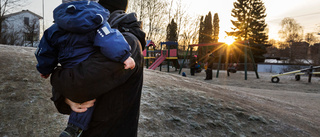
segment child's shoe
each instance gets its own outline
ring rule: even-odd
[[[81,134],[83,130],[81,128],[77,127],[76,126],[72,124],[68,124],[67,128],[61,133],[59,137],[80,137]]]

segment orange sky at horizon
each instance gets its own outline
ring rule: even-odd
[[[320,1],[312,0],[262,0],[265,4],[267,17],[266,18],[266,23],[268,24],[269,32],[269,39],[281,40],[278,36],[278,32],[281,28],[280,24],[282,19],[286,17],[290,17],[295,19],[304,29],[304,34],[314,32],[320,33]],[[231,12],[233,8],[233,3],[237,0],[226,0],[222,1],[218,0],[199,0],[195,1],[191,0],[183,0],[185,4],[193,8],[195,12],[190,12],[196,15],[206,15],[210,10],[213,14],[218,13],[220,21],[220,40],[218,41],[223,41],[223,37],[226,37],[225,31],[232,31],[231,28],[233,26],[230,20],[234,20],[235,19],[231,16]],[[208,4],[201,4],[206,3]]]

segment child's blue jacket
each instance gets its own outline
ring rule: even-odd
[[[75,65],[85,60],[94,53],[101,51],[109,60],[120,62],[124,62],[127,58],[131,56],[130,50],[131,50],[130,46],[124,38],[122,34],[116,29],[112,29],[107,21],[110,15],[109,11],[96,2],[84,1],[77,1],[59,5],[54,11],[54,16],[55,24],[46,30],[35,53],[38,63],[37,68],[40,73],[45,75],[52,73],[52,72],[59,62],[63,68],[71,68]]]

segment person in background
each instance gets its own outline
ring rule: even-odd
[[[196,70],[197,62],[197,55],[193,55],[192,57],[191,55],[190,64],[189,62],[190,72],[191,76],[194,76]]]
[[[212,80],[212,76],[213,62],[214,61],[213,58],[213,54],[209,52],[208,53],[206,56],[207,56],[205,60],[206,64],[206,71],[205,69],[206,74],[206,78],[203,80]]]

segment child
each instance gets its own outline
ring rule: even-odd
[[[130,54],[130,46],[119,31],[111,28],[107,22],[110,12],[98,4],[98,0],[63,0],[63,4],[59,5],[54,11],[54,16],[55,24],[45,31],[35,54],[38,62],[37,69],[42,77],[47,79],[60,62],[62,68],[71,68],[77,64],[87,59],[91,55],[100,50],[102,54],[111,60],[124,63],[124,69],[132,69],[135,67],[135,63]],[[93,106],[85,111],[87,112],[81,113],[71,112],[68,123],[68,127],[62,132],[60,136],[80,136],[83,130],[86,130],[93,112]]]

